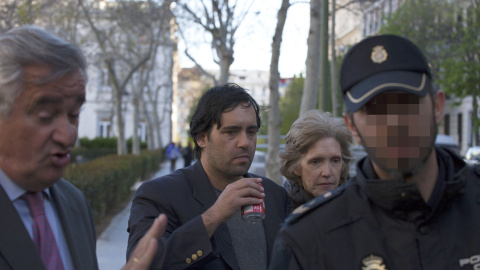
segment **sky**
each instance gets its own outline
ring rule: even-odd
[[[281,0],[256,0],[252,6],[249,15],[242,23],[236,34],[236,44],[234,48],[234,62],[231,66],[230,70],[269,70],[271,59],[271,45],[277,21],[277,12],[281,5]],[[307,41],[309,26],[309,4],[305,2],[292,5],[289,9],[287,15],[287,19],[284,30],[281,48],[279,66],[280,76],[283,78],[288,78],[301,73],[305,74],[305,63],[307,52]],[[179,48],[180,67],[186,68],[195,66],[184,54],[185,46],[189,47],[189,52],[205,69],[212,70],[218,69],[218,65],[213,62],[212,50],[207,38],[201,31],[197,30],[192,33],[184,32],[188,40],[187,45],[180,39]]]

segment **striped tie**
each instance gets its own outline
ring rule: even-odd
[[[47,270],[62,270],[64,269],[61,257],[52,231],[45,214],[43,196],[41,192],[28,192],[21,197],[27,202],[33,221],[33,240],[36,247]]]

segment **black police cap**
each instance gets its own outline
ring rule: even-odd
[[[349,50],[343,60],[340,72],[340,84],[345,104],[350,112],[354,112],[358,110],[370,100],[377,95],[386,91],[401,91],[415,94],[423,97],[427,94],[428,87],[431,83],[431,70],[428,61],[420,49],[414,44],[406,38],[394,35],[380,35],[364,39]]]

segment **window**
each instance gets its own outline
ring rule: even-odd
[[[103,138],[109,138],[111,134],[110,127],[111,127],[111,123],[108,121],[104,120],[100,120],[98,124],[98,129],[97,136]]]
[[[99,68],[98,71],[98,88],[100,91],[104,91],[108,89],[109,83],[108,79],[109,81],[108,70],[105,68]]]
[[[450,135],[450,115],[448,114],[447,113],[444,117],[444,134],[446,135]]]

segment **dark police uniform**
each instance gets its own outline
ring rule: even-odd
[[[341,270],[360,269],[365,270],[460,269],[480,269],[480,166],[467,166],[462,159],[451,153],[438,148],[436,150],[439,167],[439,176],[430,200],[425,204],[415,184],[407,184],[402,181],[386,181],[377,179],[368,156],[357,164],[357,175],[340,188],[315,199],[298,208],[286,221],[276,239],[270,269],[318,269]]]

